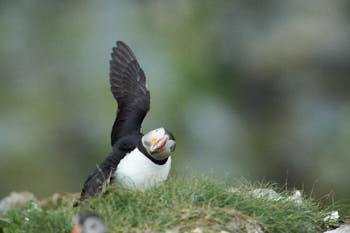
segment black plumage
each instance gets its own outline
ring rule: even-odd
[[[111,91],[118,103],[118,107],[117,116],[112,129],[111,136],[111,144],[113,145],[118,139],[127,134],[140,132],[142,122],[150,108],[150,94],[146,87],[146,78],[144,72],[140,67],[132,50],[124,43],[118,40],[117,47],[114,47],[111,56],[112,58],[110,62],[110,79]]]
[[[113,147],[113,151],[88,177],[84,184],[81,194],[81,201],[89,196],[93,196],[102,190],[104,184],[108,184],[120,161],[128,153],[137,147],[143,147],[140,142],[142,137],[141,126],[143,120],[150,108],[150,94],[146,87],[146,78],[144,73],[139,65],[133,52],[125,43],[118,41],[111,54],[110,67],[110,79],[111,91],[118,104],[118,109],[116,119],[113,126],[111,134],[111,143]],[[144,147],[139,149],[144,151]]]
[[[142,135],[141,133],[136,133],[134,134],[128,135],[121,138],[117,141],[113,147],[113,152],[99,165],[97,167],[88,177],[84,184],[81,194],[81,201],[89,197],[93,197],[96,193],[101,192],[104,184],[107,185],[110,183],[112,176],[116,169],[121,159],[125,158],[125,155],[133,150],[138,146],[141,139]]]

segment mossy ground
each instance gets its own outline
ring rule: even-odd
[[[330,225],[335,226],[340,225],[338,220],[331,224],[322,221],[335,206],[334,205],[327,208],[321,208],[319,202],[309,197],[304,197],[301,204],[294,201],[285,200],[293,191],[276,190],[283,198],[279,200],[272,200],[268,198],[262,198],[252,194],[252,191],[258,188],[274,188],[261,184],[253,184],[244,180],[223,180],[207,176],[199,178],[189,177],[176,178],[172,177],[162,185],[143,191],[135,191],[119,188],[109,188],[108,194],[100,195],[88,200],[79,207],[73,208],[72,206],[79,194],[70,194],[62,195],[54,201],[50,198],[39,203],[28,202],[26,207],[22,209],[11,209],[0,220],[0,232],[9,233],[48,233],[65,232],[69,233],[72,227],[72,218],[80,212],[86,210],[93,211],[99,215],[105,220],[110,232],[163,232],[167,231],[182,232],[189,232],[199,228],[203,232],[246,232],[252,229],[261,229],[265,232],[321,232],[326,230]],[[231,192],[233,187],[236,192]]]

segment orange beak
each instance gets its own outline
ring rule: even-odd
[[[165,136],[165,137],[155,144],[154,145],[153,147],[152,145],[151,152],[154,152],[158,150],[162,150],[161,149],[164,145],[168,139],[168,136]]]
[[[71,232],[72,233],[81,233],[82,231],[82,226],[80,224],[76,224],[73,228]]]

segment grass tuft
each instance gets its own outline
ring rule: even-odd
[[[276,189],[270,185],[256,183],[254,184],[242,179],[236,180],[224,180],[209,176],[204,176],[200,178],[190,177],[172,177],[160,186],[141,191],[134,191],[126,189],[112,187],[108,188],[108,194],[100,195],[86,201],[81,207],[72,208],[73,203],[77,196],[69,194],[61,196],[53,201],[49,199],[41,201],[39,205],[29,201],[23,209],[11,209],[0,220],[4,222],[0,227],[4,233],[42,233],[65,232],[69,233],[72,227],[72,217],[84,210],[91,210],[104,218],[110,232],[164,232],[169,229],[179,232],[190,232],[195,229],[199,228],[204,232],[218,232],[222,231],[233,232],[321,232],[340,224],[338,220],[331,223],[325,223],[323,219],[333,207],[321,208],[320,203],[309,197],[303,198],[301,203],[288,199],[294,192],[283,190],[277,190],[280,199],[271,199],[266,195],[258,196],[254,190]]]

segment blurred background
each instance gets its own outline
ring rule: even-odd
[[[12,191],[29,190],[41,199],[55,192],[79,192],[86,177],[111,151],[110,131],[115,118],[117,104],[110,93],[108,80],[110,52],[117,40],[123,40],[133,49],[146,74],[151,96],[151,110],[143,124],[144,132],[165,125],[177,138],[177,148],[173,160],[173,173],[180,175],[188,171],[198,174],[211,172],[222,177],[244,177],[251,180],[263,180],[283,186],[287,182],[289,187],[302,188],[318,197],[334,191],[336,201],[350,196],[350,2],[346,0],[297,0],[279,1],[275,0],[197,1],[182,0],[126,1],[4,1],[0,2],[0,199]]]

